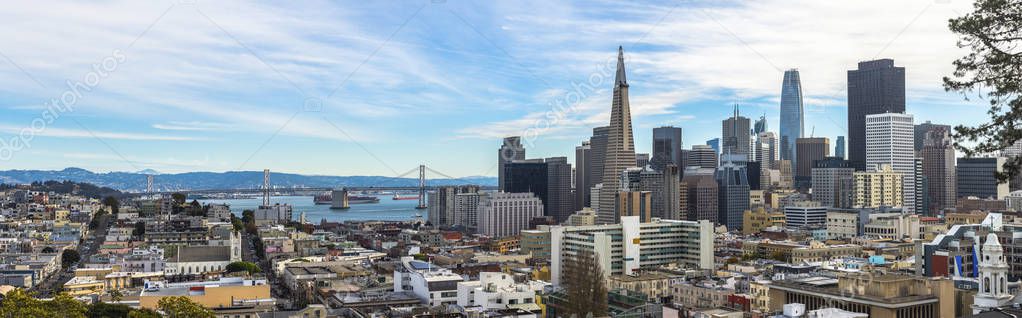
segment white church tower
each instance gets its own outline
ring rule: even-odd
[[[990,233],[982,247],[981,259],[979,263],[979,289],[974,300],[973,311],[975,315],[981,311],[1009,305],[1014,296],[1008,293],[1008,272],[1009,268],[1005,260],[1002,247],[994,233]]]

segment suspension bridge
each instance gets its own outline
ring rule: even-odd
[[[412,186],[349,186],[327,187],[279,187],[275,188],[270,184],[270,169],[264,169],[263,182],[260,188],[194,189],[183,189],[171,191],[154,191],[154,175],[147,175],[145,193],[136,193],[136,195],[148,195],[152,196],[167,195],[174,193],[185,193],[199,195],[234,194],[263,194],[263,205],[269,205],[269,197],[271,193],[278,195],[313,195],[338,190],[343,192],[345,203],[350,192],[395,191],[418,191],[418,208],[426,208],[426,195],[428,191],[447,185],[454,185],[449,183],[442,185],[430,184],[429,180],[435,183],[437,179],[427,179],[427,173],[444,178],[445,180],[462,181],[461,185],[468,185],[473,184],[466,180],[448,175],[430,168],[425,165],[421,165],[401,174],[394,176],[394,178],[405,178],[417,174],[419,184]],[[481,189],[496,189],[492,186],[480,186]]]

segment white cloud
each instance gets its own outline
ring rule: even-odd
[[[22,134],[23,130],[29,137],[41,137],[74,138],[93,138],[119,140],[154,141],[187,141],[206,140],[206,138],[196,137],[177,136],[136,133],[116,132],[80,129],[73,129],[50,127],[38,127],[42,129],[34,129],[28,126],[19,126],[7,124],[0,124],[0,131],[16,135]]]

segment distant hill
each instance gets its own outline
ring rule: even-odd
[[[0,171],[0,183],[23,184],[49,180],[83,182],[127,192],[140,192],[146,189],[146,173],[138,172],[119,172],[97,173],[74,167],[57,171],[45,170],[12,170]],[[206,189],[258,188],[262,185],[263,171],[229,171],[227,172],[191,172],[172,174],[156,174],[154,178],[154,187],[156,191],[199,190]],[[418,186],[418,178],[399,178],[380,176],[325,176],[284,173],[272,173],[271,182],[274,187],[338,187],[349,186],[354,187],[377,186]],[[467,177],[458,179],[430,179],[426,182],[430,185],[450,185],[473,184],[485,186],[495,186],[497,182],[496,177]]]
[[[61,181],[49,180],[48,181],[25,183],[21,184],[29,184],[28,190],[46,192],[52,192],[64,194],[75,193],[90,198],[100,199],[109,196],[119,197],[123,192],[107,187],[103,187],[88,183],[82,182],[74,182],[66,180]],[[0,190],[7,190],[16,188],[21,189],[26,189],[20,185],[0,183]]]

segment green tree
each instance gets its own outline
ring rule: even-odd
[[[141,308],[143,309],[134,309],[129,312],[127,318],[162,318],[162,316],[157,312],[151,309]]]
[[[112,196],[108,196],[103,199],[102,203],[105,205],[110,207],[113,214],[118,214],[119,212],[119,208],[120,204],[118,199],[116,197]]]
[[[597,255],[591,251],[585,250],[567,260],[564,281],[567,295],[567,311],[564,316],[586,317],[590,314],[594,317],[603,317],[608,315],[608,295],[602,268],[596,261]]]
[[[112,302],[119,302],[123,299],[123,295],[121,291],[116,289],[109,292],[111,299]]]
[[[66,293],[60,293],[45,305],[57,317],[84,318],[86,317],[86,313],[88,309],[86,305]]]
[[[255,219],[254,218],[254,211],[252,210],[243,210],[242,217],[242,222],[247,225],[248,224],[254,224]]]
[[[158,309],[163,312],[164,316],[168,318],[215,318],[215,317],[212,311],[198,304],[183,296],[174,296],[170,297],[164,297],[158,301]]]
[[[43,301],[37,299],[23,289],[16,289],[7,293],[0,303],[0,317],[54,317],[46,307]]]
[[[102,302],[98,302],[89,306],[85,316],[92,318],[127,318],[132,310],[132,308],[126,305],[120,304],[113,304]]]
[[[185,203],[187,196],[187,195],[183,193],[176,192],[170,195],[176,206],[177,205],[181,205]]]
[[[145,223],[141,221],[134,223],[134,229],[133,227],[132,235],[137,237],[141,237],[145,235]]]
[[[257,264],[251,262],[240,261],[236,262],[229,263],[225,268],[226,273],[242,272],[247,272],[250,274],[258,273],[262,271]]]
[[[50,246],[46,246],[40,251],[43,253],[53,253],[55,252],[54,248]]]
[[[240,220],[242,219],[238,218],[232,214],[230,216],[233,227],[235,232],[239,232],[243,230],[244,230],[244,223]]]
[[[61,258],[61,262],[62,268],[67,269],[73,264],[79,262],[81,259],[81,257],[77,250],[71,249],[65,249],[62,253]]]
[[[962,93],[966,98],[972,94],[989,102],[990,107],[987,113],[992,117],[990,122],[974,127],[962,125],[955,127],[956,148],[964,152],[966,156],[996,152],[1005,149],[1022,139],[1022,48],[1022,2],[1009,0],[977,0],[974,4],[974,12],[949,20],[949,29],[960,36],[957,46],[971,49],[969,53],[953,62],[955,69],[950,77],[943,77],[945,90]],[[1022,157],[1014,156],[1003,163],[1004,172],[996,175],[1002,182],[1019,174],[1022,167]]]

